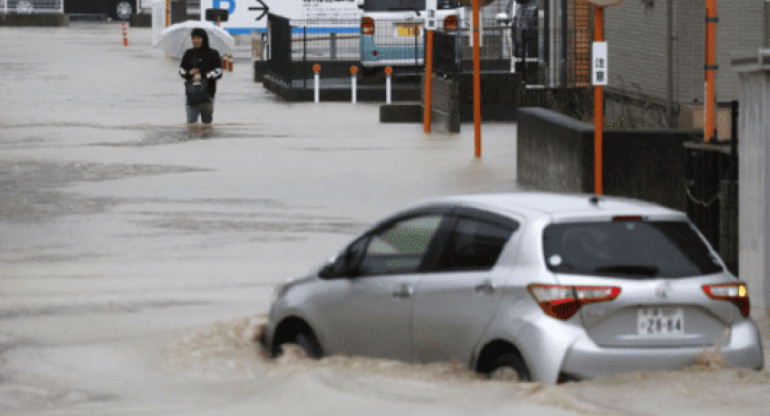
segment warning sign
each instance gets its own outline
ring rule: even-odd
[[[608,85],[608,75],[607,68],[608,70],[607,59],[608,51],[606,42],[593,42],[592,65],[592,84],[596,86],[604,86]]]

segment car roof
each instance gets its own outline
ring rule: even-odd
[[[612,216],[636,216],[660,218],[686,218],[685,213],[644,201],[618,197],[598,196],[586,194],[574,194],[543,192],[514,192],[510,193],[480,194],[448,196],[425,201],[424,204],[435,205],[457,205],[471,207],[499,213],[505,215],[517,214],[533,220],[543,217],[548,217],[553,220],[584,218],[606,218]]]

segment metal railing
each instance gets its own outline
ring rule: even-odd
[[[20,14],[59,14],[63,13],[63,0],[0,0],[2,3],[2,7],[0,7],[0,11],[5,14],[13,13]]]
[[[289,19],[271,14],[268,17],[267,37],[268,45],[268,52],[266,72],[287,84],[291,84],[293,71],[292,62],[292,41],[291,28]]]
[[[360,65],[363,72],[369,75],[382,71],[387,64],[395,67],[397,72],[419,75],[424,71],[424,30],[413,22],[383,21],[375,23],[374,34],[361,34],[360,20],[311,21],[293,20],[270,14],[267,38],[269,53],[267,57],[266,73],[288,84],[301,78],[311,78],[313,73],[306,70],[317,62],[334,62],[350,65]],[[522,73],[521,79],[525,84],[552,87],[568,87],[586,85],[588,73],[582,67],[580,57],[584,48],[573,41],[578,38],[573,30],[568,33],[555,29],[540,32],[540,39],[524,37],[516,34],[509,24],[490,19],[482,23],[482,38],[480,53],[482,72],[507,73]],[[472,48],[469,21],[460,21],[457,29],[434,31],[434,70],[441,75],[452,76],[472,72]],[[324,69],[325,77],[348,76],[343,65],[337,65],[340,74],[331,74]]]
[[[359,21],[304,21],[290,20],[281,16],[270,14],[268,17],[266,67],[266,73],[286,84],[290,85],[293,81],[302,80],[313,75],[307,71],[308,65],[321,62],[349,62],[354,65],[360,62],[359,43]]]
[[[570,32],[566,38],[561,30],[550,30],[543,33],[544,41],[522,37],[517,38],[509,26],[486,23],[482,35],[480,51],[481,71],[496,73],[519,73],[524,84],[551,87],[570,87],[587,85],[590,81],[588,73],[576,54],[580,52],[580,48],[563,42],[564,39],[574,39],[574,33]],[[456,32],[445,32],[437,31],[434,36],[434,68],[440,75],[451,76],[472,72],[473,48],[468,27]],[[542,45],[549,44],[558,49],[559,56],[550,52]]]

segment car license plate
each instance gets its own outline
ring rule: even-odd
[[[637,324],[638,335],[643,336],[659,336],[680,335],[684,333],[684,314],[682,308],[666,307],[638,307]]]
[[[397,25],[397,32],[398,36],[403,37],[411,37],[418,36],[420,33],[421,25],[417,24],[411,24],[407,25]]]

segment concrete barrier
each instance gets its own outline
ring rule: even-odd
[[[52,27],[69,26],[70,22],[69,15],[65,14],[27,14],[7,13],[9,14],[0,13],[0,26],[35,26]]]
[[[606,195],[624,196],[653,202],[684,211],[687,205],[686,183],[687,155],[684,143],[702,140],[702,132],[698,130],[634,130],[604,129],[604,191]],[[544,108],[520,108],[517,115],[517,180],[521,184],[549,191],[593,193],[594,175],[594,135],[593,126]]]
[[[545,107],[578,117],[585,117],[592,113],[592,90],[584,87],[558,88],[528,88],[522,81],[521,75],[504,72],[481,74],[481,116],[483,121],[516,121],[517,108],[533,106]],[[471,73],[463,73],[458,76],[446,78],[438,74],[433,74],[431,125],[441,131],[459,132],[461,122],[473,122],[473,78]]]

